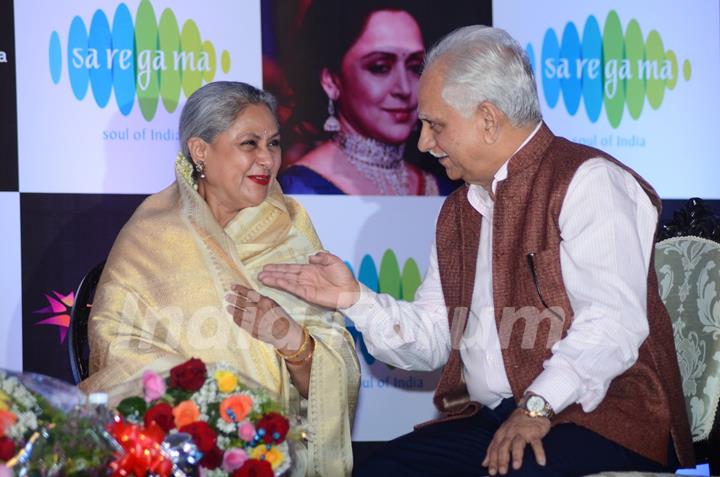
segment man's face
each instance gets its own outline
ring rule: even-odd
[[[481,134],[483,129],[481,113],[473,113],[469,117],[465,117],[442,98],[444,82],[442,65],[435,64],[422,74],[419,89],[419,117],[423,125],[417,147],[423,152],[430,152],[446,170],[448,177],[453,180],[462,180],[468,183],[486,185],[491,183],[497,170],[493,161],[487,158],[491,146],[484,142]]]

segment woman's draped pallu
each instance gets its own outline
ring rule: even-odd
[[[358,394],[359,368],[352,338],[345,329],[342,316],[311,305],[287,293],[266,287],[256,279],[263,266],[270,263],[307,263],[308,257],[323,248],[303,207],[282,193],[276,181],[271,184],[268,198],[258,206],[241,210],[224,229],[216,222],[207,204],[183,176],[182,164],[178,163],[177,182],[145,200],[120,232],[108,258],[94,301],[89,324],[91,376],[80,385],[85,391],[106,390],[138,377],[147,368],[163,370],[195,356],[208,363],[226,362],[280,397],[290,413],[303,416],[308,421],[310,438],[306,449],[300,448],[298,475],[319,476],[349,475],[352,467],[351,426]],[[295,320],[306,327],[316,341],[307,402],[296,392],[284,363],[271,346],[255,338],[235,324],[224,299],[234,284],[241,284],[273,299]]]

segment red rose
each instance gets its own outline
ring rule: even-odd
[[[13,441],[8,437],[2,437],[0,440],[0,461],[7,461],[15,455],[16,451],[15,445]]]
[[[198,421],[188,424],[178,429],[181,432],[190,434],[198,449],[204,454],[209,453],[216,445],[216,434],[206,422],[202,421]]]
[[[217,469],[222,464],[224,455],[222,450],[217,445],[204,455],[200,462],[201,466],[211,470]]]
[[[267,444],[275,443],[278,444],[283,442],[289,429],[289,421],[283,416],[275,412],[271,412],[264,415],[256,425],[256,430],[264,429],[263,441]]]
[[[144,416],[144,423],[146,427],[149,427],[152,422],[154,422],[167,433],[168,432],[175,427],[175,425],[172,406],[165,402],[161,402],[148,409]]]
[[[234,471],[231,475],[231,477],[274,477],[274,473],[271,464],[267,461],[254,459],[250,459],[245,462],[241,468]]]
[[[192,357],[189,361],[175,367],[170,370],[170,386],[178,388],[187,391],[196,391],[202,387],[207,377],[207,369],[203,361]]]

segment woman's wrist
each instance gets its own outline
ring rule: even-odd
[[[310,336],[309,342],[306,353],[296,359],[292,360],[288,358],[284,358],[287,365],[293,367],[293,366],[298,367],[304,366],[311,361],[312,357],[314,353],[316,343],[313,337]]]
[[[298,343],[298,340],[289,339],[285,341],[284,345],[275,345],[276,352],[284,359],[294,361],[295,361],[306,355],[311,341],[311,337],[307,330],[304,326],[296,325],[300,328],[301,337],[299,343],[296,347],[288,346],[291,343]]]

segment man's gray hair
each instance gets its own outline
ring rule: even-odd
[[[182,154],[189,160],[193,162],[186,142],[193,137],[198,137],[210,144],[217,135],[229,128],[232,123],[242,111],[250,105],[257,104],[265,104],[275,116],[277,102],[273,96],[269,93],[242,82],[219,81],[207,84],[195,91],[188,99],[182,110],[179,123],[179,135]]]
[[[527,55],[517,41],[502,29],[474,25],[458,29],[448,35],[431,49],[426,58],[426,69],[439,59],[445,69],[444,83],[442,95],[445,101],[467,117],[474,112],[479,105],[486,101],[492,103],[502,111],[516,127],[531,122],[538,121],[542,118],[535,79]]]

